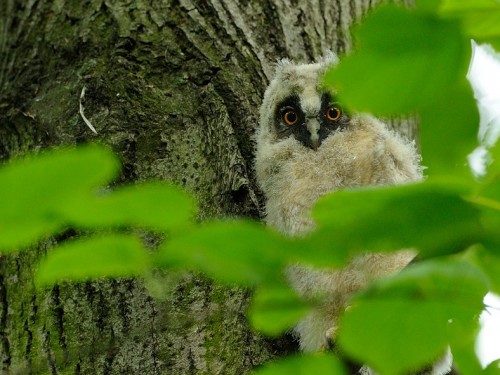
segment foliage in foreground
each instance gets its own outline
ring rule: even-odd
[[[475,147],[478,118],[474,101],[465,77],[470,55],[470,38],[500,46],[500,6],[495,0],[433,1],[420,0],[414,10],[391,7],[380,8],[355,30],[360,51],[344,59],[338,68],[327,74],[325,84],[338,88],[353,110],[364,110],[381,115],[418,113],[421,119],[421,139],[423,159],[429,175],[425,182],[407,186],[363,189],[339,192],[321,199],[313,211],[319,229],[304,239],[296,240],[285,238],[258,223],[242,220],[220,221],[198,224],[193,223],[196,208],[192,198],[177,187],[162,182],[106,189],[118,172],[118,162],[110,151],[96,146],[47,153],[29,160],[14,161],[0,170],[1,209],[0,214],[0,252],[8,253],[71,227],[95,233],[63,244],[49,252],[38,268],[37,283],[42,286],[66,280],[78,281],[90,278],[141,276],[153,267],[198,269],[223,282],[252,287],[256,290],[249,316],[254,326],[266,334],[276,335],[291,327],[310,307],[298,298],[283,280],[281,271],[286,264],[297,261],[318,266],[339,267],[351,256],[364,251],[391,251],[411,247],[419,249],[421,262],[388,279],[381,280],[356,296],[341,323],[339,344],[343,352],[387,375],[394,375],[430,363],[450,346],[462,374],[499,374],[498,363],[482,369],[474,353],[474,340],[478,327],[477,319],[483,308],[483,298],[487,291],[500,292],[500,147],[491,150],[493,161],[487,175],[478,180],[473,179],[466,165],[466,156]],[[344,374],[345,370],[332,354],[291,357],[257,370],[261,374],[316,373]],[[149,250],[133,228],[142,228],[167,236],[154,251]]]

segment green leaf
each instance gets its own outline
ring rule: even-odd
[[[206,273],[224,282],[246,285],[255,285],[268,280],[275,280],[280,278],[284,261],[288,250],[293,246],[292,241],[282,237],[261,224],[245,221],[210,222],[179,235],[173,236],[160,248],[155,260],[159,266],[179,266],[196,269]]]
[[[455,19],[461,23],[463,32],[469,38],[471,38],[481,43],[489,43],[498,48],[500,39],[500,3],[496,0],[417,0],[416,5],[419,10],[428,11],[444,19]]]
[[[489,281],[489,287],[492,292],[499,294],[500,292],[500,248],[494,248],[490,250],[482,246],[478,246],[474,249],[473,256],[473,260],[476,265],[484,272],[487,277]]]
[[[477,337],[480,327],[479,321],[477,318],[472,321],[465,322],[455,321],[451,322],[451,348],[453,355],[453,364],[460,374],[483,374],[482,367],[476,353],[476,343]]]
[[[486,369],[484,371],[483,375],[500,375],[500,360],[496,360],[488,365]]]
[[[396,375],[428,365],[444,354],[447,343],[446,334],[447,330],[446,323],[448,316],[438,302],[417,304],[411,301],[400,300],[378,301],[374,300],[361,303],[348,312],[342,322],[342,332],[339,338],[339,342],[344,351],[359,361],[367,363],[377,371],[389,375]],[[431,317],[423,322],[422,317]]]
[[[435,13],[439,10],[442,5],[443,0],[416,0],[415,2],[416,8],[423,11],[427,11]]]
[[[481,178],[477,187],[476,185],[477,195],[471,198],[473,199],[480,200],[485,198],[491,201],[496,201],[496,203],[489,204],[491,208],[500,209],[500,142],[498,142],[488,150],[488,159],[489,163],[487,167],[487,174]]]
[[[481,174],[475,176],[475,184],[472,186],[471,193],[468,197],[471,201],[478,200],[489,199],[494,201],[500,199],[500,194],[498,193],[498,189],[500,182],[500,143],[498,143],[487,149],[480,147],[475,151],[476,155],[474,156],[480,158],[480,163],[484,165],[484,169],[480,171]],[[500,203],[495,204],[500,208]]]
[[[406,298],[417,301],[421,298],[456,304],[458,307],[480,312],[483,307],[482,299],[487,292],[486,280],[483,274],[474,266],[464,261],[453,258],[447,258],[422,261],[412,264],[393,277],[382,279],[376,283],[360,297],[370,297],[383,298],[402,295]]]
[[[346,353],[362,363],[366,363],[379,372],[389,375],[399,374],[424,367],[438,359],[445,351],[448,344],[459,336],[453,332],[455,322],[459,323],[460,332],[469,334],[476,330],[476,319],[483,307],[482,300],[487,291],[481,273],[466,263],[448,260],[448,261],[429,261],[409,267],[394,277],[382,280],[356,298],[341,320],[339,336],[339,344]]]
[[[420,133],[422,160],[423,165],[429,167],[426,171],[430,176],[443,175],[449,175],[464,176],[472,181],[472,177],[467,162],[467,156],[477,145],[477,135],[479,120],[479,116],[476,104],[473,97],[471,89],[463,77],[454,89],[449,90],[446,95],[437,98],[431,103],[420,111]]]
[[[487,167],[487,174],[485,180],[486,183],[495,181],[500,179],[500,142],[496,142],[488,151],[490,158],[490,162]]]
[[[500,3],[496,0],[459,0],[461,1],[453,0],[441,0],[439,1],[441,12],[447,14],[466,14],[472,11],[479,10],[496,10],[500,9]]]
[[[486,249],[490,253],[496,256],[500,256],[500,231],[497,229],[500,228],[500,201],[488,197],[476,195],[467,195],[463,198],[473,204],[481,211],[481,220],[485,235],[481,243]]]
[[[474,39],[478,42],[483,42],[496,44],[500,38],[500,3],[496,0],[417,0],[416,5],[419,10],[429,11],[445,19],[455,19],[461,23],[463,32],[470,38]]]
[[[339,93],[342,101],[349,104],[357,111],[367,111],[375,114],[384,115],[398,114],[412,112],[428,105],[441,97],[445,96],[458,79],[465,76],[470,56],[470,48],[469,41],[461,35],[458,23],[452,20],[442,20],[429,13],[417,12],[395,7],[380,7],[353,32],[360,44],[358,52],[344,58],[337,67],[328,72],[325,78],[326,85]]]
[[[267,285],[257,289],[253,297],[249,313],[250,320],[254,328],[268,335],[275,336],[282,333],[295,325],[309,310],[311,305],[302,300],[292,288],[282,285]]]
[[[61,221],[55,218],[46,217],[45,219],[41,218],[26,217],[24,221],[18,220],[14,220],[11,222],[7,222],[6,215],[0,219],[0,254],[17,250],[18,247],[25,247],[51,234],[62,231],[64,227]]]
[[[149,258],[141,242],[137,237],[130,235],[107,235],[109,236],[80,239],[66,243],[61,246],[49,251],[45,259],[41,261],[36,276],[37,285],[46,285],[62,281],[81,281],[94,278],[113,277],[128,277],[141,275],[149,263]]]
[[[96,146],[87,146],[74,149],[56,150],[22,160],[16,160],[0,168],[0,194],[1,198],[0,223],[0,251],[11,251],[16,247],[26,246],[63,228],[65,219],[62,213],[67,206],[71,206],[73,201],[80,201],[82,205],[87,201],[90,191],[107,182],[118,172],[118,162],[112,153],[107,149]]]
[[[251,373],[255,375],[288,375],[292,374],[297,375],[325,374],[334,375],[346,375],[347,373],[339,359],[329,354],[319,354],[299,355],[287,357],[274,362],[269,363]]]
[[[469,36],[479,42],[486,42],[490,39],[500,37],[500,3],[496,0],[443,0],[440,9],[440,14],[444,17],[451,17],[459,19],[462,22],[464,30]]]
[[[485,43],[487,43],[491,45],[496,51],[500,51],[500,37],[497,37],[493,38],[487,38],[489,39],[482,41]]]
[[[78,201],[66,207],[65,215],[74,225],[90,227],[137,226],[160,230],[169,230],[189,223],[195,213],[195,206],[193,198],[180,188],[169,184],[156,182],[152,183],[122,187],[110,193],[99,196],[90,201]]]
[[[295,239],[287,255],[289,263],[301,263],[316,267],[324,267],[337,268],[344,265],[349,259],[352,254],[357,251],[356,245],[349,241],[338,246],[344,236],[335,229],[329,226],[318,228],[306,237]]]
[[[312,210],[319,229],[310,235],[306,240],[310,242],[310,251],[326,252],[328,247],[335,257],[339,258],[366,251],[391,251],[414,247],[424,256],[452,253],[462,250],[482,238],[483,233],[478,209],[461,198],[462,189],[427,183],[420,183],[411,185],[371,188],[335,192],[320,199]]]

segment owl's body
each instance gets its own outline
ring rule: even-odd
[[[266,197],[266,222],[287,235],[302,236],[314,229],[315,224],[310,215],[311,209],[318,198],[332,191],[369,185],[389,185],[406,183],[421,179],[420,158],[414,145],[386,128],[384,124],[370,115],[348,115],[340,107],[333,96],[321,87],[321,77],[325,70],[336,61],[332,58],[313,64],[295,65],[286,59],[278,64],[275,77],[266,91],[261,108],[261,120],[257,135],[257,145],[255,167],[258,181]],[[375,279],[402,270],[415,255],[409,251],[387,254],[367,254],[355,258],[342,270],[316,269],[300,265],[291,266],[285,271],[290,283],[304,298],[322,296],[324,302],[299,323],[295,329],[300,341],[301,349],[305,351],[319,351],[334,337],[338,317],[346,309],[351,295]]]

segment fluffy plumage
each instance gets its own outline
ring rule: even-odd
[[[257,133],[257,144],[255,166],[258,181],[266,197],[266,222],[283,233],[293,236],[300,236],[312,231],[315,225],[310,215],[311,208],[320,196],[333,191],[368,185],[385,185],[400,184],[421,179],[420,158],[413,144],[385,127],[382,122],[367,114],[348,114],[336,103],[335,94],[327,93],[322,87],[320,77],[330,65],[336,63],[336,58],[332,56],[317,63],[297,65],[287,60],[281,61],[277,66],[275,76],[265,93],[260,114],[260,126]],[[412,251],[402,251],[394,254],[369,254],[355,258],[342,270],[316,269],[298,265],[289,267],[286,271],[289,281],[298,292],[306,298],[321,295],[324,299],[324,303],[308,315],[296,328],[302,351],[320,351],[335,334],[337,320],[348,305],[351,295],[375,279],[399,271],[409,263],[413,256]]]

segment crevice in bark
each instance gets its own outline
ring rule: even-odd
[[[62,303],[60,300],[60,292],[59,287],[57,284],[52,290],[52,307],[56,326],[59,339],[58,340],[60,346],[62,350],[63,356],[63,363],[66,363],[68,358],[67,346],[64,327],[64,308]]]
[[[4,281],[4,277],[0,274],[0,302],[2,307],[0,317],[0,333],[2,353],[1,356],[2,366],[2,370],[8,369],[11,363],[11,359],[10,346],[9,338],[6,331],[7,325],[7,319],[9,307],[9,304],[7,296],[7,289]],[[2,260],[0,256],[0,261]]]
[[[349,11],[349,18],[352,20],[356,20],[357,18],[357,1],[359,0],[352,0],[354,1],[349,1],[348,5]]]
[[[114,331],[112,328],[109,342],[107,343],[107,347],[106,354],[103,367],[103,375],[109,375],[113,373],[113,364],[115,360],[117,354],[117,350],[116,345],[117,345]]]
[[[275,4],[274,0],[268,0],[262,2],[262,12],[260,16],[263,17],[262,22],[262,26],[268,25],[272,25],[272,31],[263,35],[263,37],[267,37],[271,46],[273,47],[274,55],[271,59],[273,62],[278,58],[289,57],[289,51],[287,51],[283,25]]]
[[[52,375],[56,375],[58,374],[56,362],[54,354],[52,351],[51,346],[51,332],[44,325],[43,330],[43,347],[48,364],[49,370],[50,371]]]
[[[151,309],[151,313],[150,317],[151,321],[150,331],[152,342],[151,354],[153,362],[153,374],[160,374],[158,351],[159,344],[157,338],[157,334],[155,331],[156,327],[156,323],[158,312],[157,308],[153,302],[152,298],[148,298],[147,301]]]
[[[193,353],[191,349],[189,349],[188,360],[188,373],[193,375],[196,374],[196,368],[195,361]]]
[[[28,320],[25,320],[24,326],[24,330],[27,336],[27,340],[24,359],[25,358],[29,366],[31,367],[31,358],[30,360],[31,355],[33,339],[33,334],[29,327],[29,325]]]

